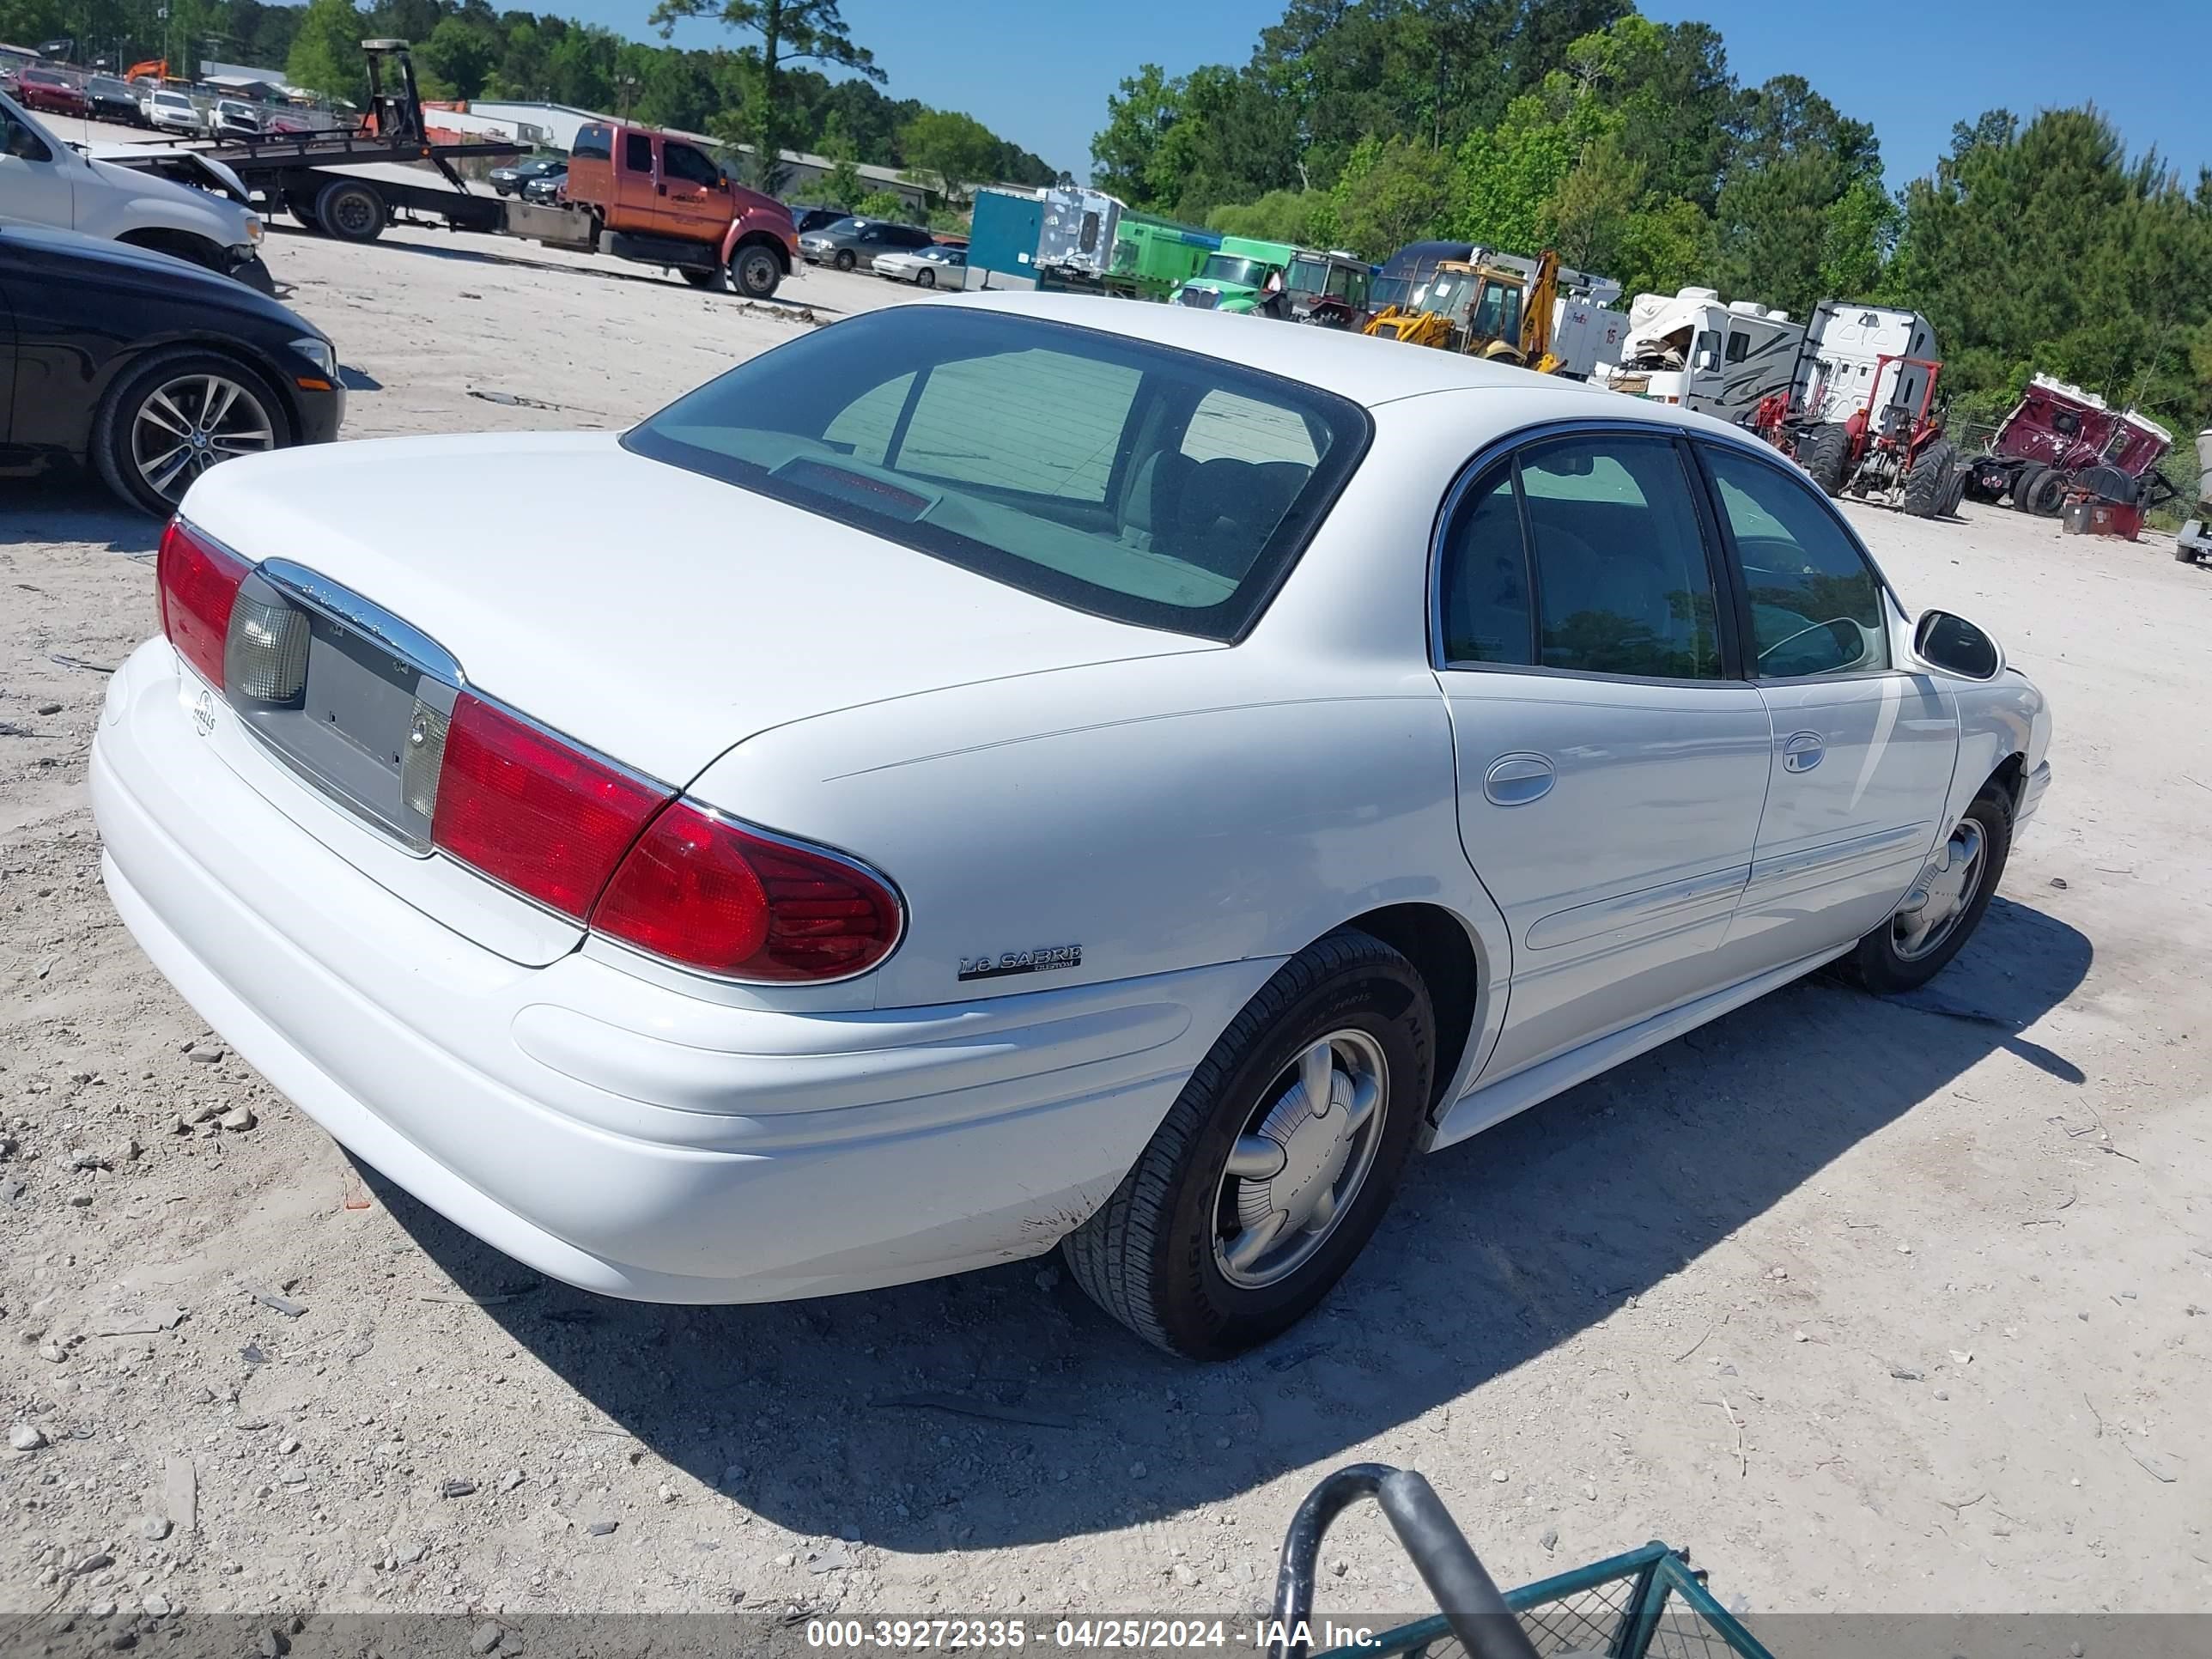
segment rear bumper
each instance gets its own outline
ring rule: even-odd
[[[1103,1200],[1129,1167],[1210,1042],[1274,965],[1250,962],[1101,986],[902,1011],[801,1014],[684,994],[585,951],[530,969],[472,944],[365,877],[232,769],[197,732],[190,712],[199,686],[155,640],[118,670],[93,750],[92,788],[115,908],[157,967],[240,1054],[346,1146],[463,1228],[542,1272],[594,1291],[657,1302],[746,1302],[852,1291],[948,1273],[1045,1251]]]

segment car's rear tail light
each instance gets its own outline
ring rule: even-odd
[[[678,801],[663,811],[623,860],[591,916],[594,931],[680,965],[738,980],[782,982],[826,981],[860,974],[879,963],[898,943],[902,923],[902,902],[887,881],[842,855],[749,830],[686,801]]]
[[[459,696],[444,739],[443,764],[437,781],[431,837],[434,846],[503,884],[574,921],[582,921],[623,854],[671,793],[464,691]]]
[[[179,519],[173,519],[163,533],[157,556],[157,587],[163,631],[181,657],[218,689],[224,688],[226,641],[236,595],[250,568],[243,561],[195,532]]]

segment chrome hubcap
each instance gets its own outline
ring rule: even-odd
[[[131,429],[132,459],[148,486],[165,499],[175,502],[207,467],[238,455],[269,450],[276,446],[271,420],[256,396],[242,385],[217,374],[198,374],[173,380],[154,391],[140,406]]]
[[[1971,818],[1961,820],[1921,874],[1893,917],[1893,943],[1899,957],[1909,961],[1923,958],[1945,942],[1973,899],[1983,864],[1985,840],[1980,826]]]
[[[1279,1282],[1305,1263],[1331,1235],[1371,1169],[1382,1128],[1388,1087],[1387,1066],[1377,1043],[1364,1032],[1342,1029],[1318,1041],[1304,1051],[1263,1097],[1256,1119],[1235,1142],[1216,1191],[1214,1249],[1216,1266],[1231,1284],[1255,1289]]]

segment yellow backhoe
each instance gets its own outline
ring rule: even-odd
[[[1559,364],[1548,348],[1559,287],[1559,262],[1556,252],[1546,250],[1532,272],[1487,260],[1440,262],[1429,281],[1413,293],[1410,306],[1389,306],[1364,327],[1369,335],[1536,368],[1539,372],[1552,373]]]

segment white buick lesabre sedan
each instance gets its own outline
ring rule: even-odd
[[[1445,1146],[1832,960],[1884,991],[1929,978],[1970,936],[2048,779],[2045,701],[1972,623],[1935,611],[1912,622],[1844,520],[1790,463],[1717,422],[1449,354],[1160,306],[998,295],[855,316],[749,361],[626,433],[410,439],[289,451],[213,470],[191,489],[158,559],[163,630],[115,674],[92,762],[107,887],[143,947],[215,1030],[349,1149],[480,1237],[550,1275],[610,1295],[675,1302],[743,1302],[851,1291],[1064,1249],[1079,1282],[1139,1334],[1187,1356],[1224,1356],[1281,1331],[1322,1297],[1373,1232],[1412,1151]]]

